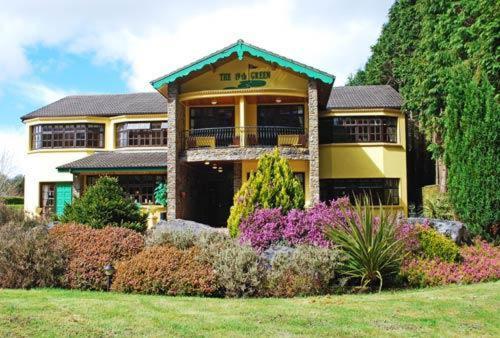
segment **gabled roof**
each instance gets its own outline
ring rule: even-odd
[[[245,53],[262,59],[268,62],[276,64],[284,68],[287,68],[295,72],[300,73],[310,78],[316,79],[328,84],[334,84],[335,76],[298,62],[244,42],[243,40],[238,40],[237,42],[177,70],[151,81],[154,88],[158,90],[165,85],[171,83],[180,78],[187,76],[193,72],[200,70],[206,66],[211,65],[222,59],[227,58],[235,53],[241,61]]]
[[[399,93],[389,85],[369,85],[365,86],[355,86],[333,87],[327,104],[327,109],[358,108],[389,108],[400,109],[403,104],[403,99]]]
[[[159,113],[166,114],[167,108],[167,101],[162,95],[157,92],[147,92],[145,93],[119,94],[105,95],[86,95],[68,96],[21,117],[23,121],[29,119],[41,117],[60,117],[83,116],[98,116],[107,117],[112,116],[154,113]]]
[[[107,152],[99,152],[75,161],[57,167],[58,171],[63,172],[76,172],[96,170],[128,170],[151,169],[157,169],[166,170],[167,164],[167,151],[159,151],[155,152],[151,151],[132,152],[118,151],[109,151]]]

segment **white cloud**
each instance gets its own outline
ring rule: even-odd
[[[16,85],[22,90],[23,95],[27,97],[32,101],[41,105],[46,105],[53,102],[58,100],[68,95],[76,94],[71,90],[67,90],[56,88],[52,88],[48,86],[41,83],[20,83]]]
[[[131,90],[150,90],[149,81],[241,38],[249,42],[337,75],[336,85],[342,84],[349,73],[363,65],[369,53],[369,46],[375,42],[392,0],[377,1],[367,0],[349,1],[339,0],[309,1],[291,0],[201,1],[185,0],[181,2],[160,1],[111,0],[107,1],[89,0],[72,1],[60,0],[46,0],[6,1],[0,5],[0,77],[0,90],[2,81],[21,80],[33,71],[24,48],[39,44],[61,48],[74,53],[92,53],[96,62],[105,63],[119,61],[128,66],[122,75]],[[42,90],[48,98],[53,94]]]
[[[11,168],[7,174],[10,176],[14,176],[21,173],[25,173],[25,156],[27,144],[27,134],[23,125],[19,127],[0,127],[0,154],[6,154],[10,160],[9,167]]]

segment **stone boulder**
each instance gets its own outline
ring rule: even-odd
[[[290,255],[295,251],[295,248],[283,245],[272,245],[272,246],[268,248],[261,253],[261,257],[262,257],[268,262],[266,263],[272,264],[274,260],[277,256],[281,254]]]
[[[198,236],[202,233],[207,232],[211,232],[228,233],[227,228],[214,228],[208,225],[187,220],[179,219],[176,219],[167,221],[163,220],[159,222],[152,228],[148,230],[147,236],[149,240],[153,241],[160,238],[164,232],[187,232],[191,233],[195,236]]]
[[[406,220],[411,224],[423,224],[426,220],[430,226],[439,232],[447,236],[453,240],[457,244],[467,244],[471,243],[471,237],[467,229],[463,223],[458,221],[443,220],[437,219],[432,219],[413,217],[411,217]]]

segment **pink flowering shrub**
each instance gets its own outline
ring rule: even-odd
[[[308,244],[321,247],[330,247],[330,242],[325,235],[325,228],[328,226],[336,227],[341,226],[345,223],[345,218],[342,210],[343,208],[348,215],[351,211],[348,198],[340,198],[329,203],[321,202],[306,210],[293,209],[289,211],[287,215],[281,215],[281,209],[258,209],[244,219],[240,226],[240,243],[248,243],[255,249],[259,251],[263,251],[273,244],[279,242],[283,242],[293,246],[304,244]]]
[[[402,276],[406,278],[411,286],[417,286],[421,287],[430,286],[442,285],[454,283],[464,284],[495,280],[500,278],[500,248],[494,246],[483,241],[476,240],[473,246],[465,246],[460,248],[460,254],[463,260],[459,262],[447,262],[438,258],[432,259],[428,259],[414,256],[404,262],[401,272]]]
[[[283,231],[285,220],[285,216],[283,216],[280,208],[276,208],[272,209],[257,209],[241,222],[240,227],[240,243],[249,243],[255,250],[262,251],[266,249],[272,244],[280,241],[283,237]]]
[[[348,198],[340,198],[328,204],[323,202],[315,204],[313,207],[305,210],[291,210],[286,217],[284,231],[283,235],[285,240],[292,245],[308,244],[323,247],[328,247],[330,242],[325,235],[325,227],[330,226],[336,227],[345,225],[345,218],[342,209],[344,209],[348,214],[351,210],[348,208],[349,202]]]

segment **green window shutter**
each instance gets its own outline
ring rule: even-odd
[[[72,200],[72,183],[57,183],[56,186],[56,199],[55,208],[57,216],[61,216],[63,214],[66,204],[71,204]]]

